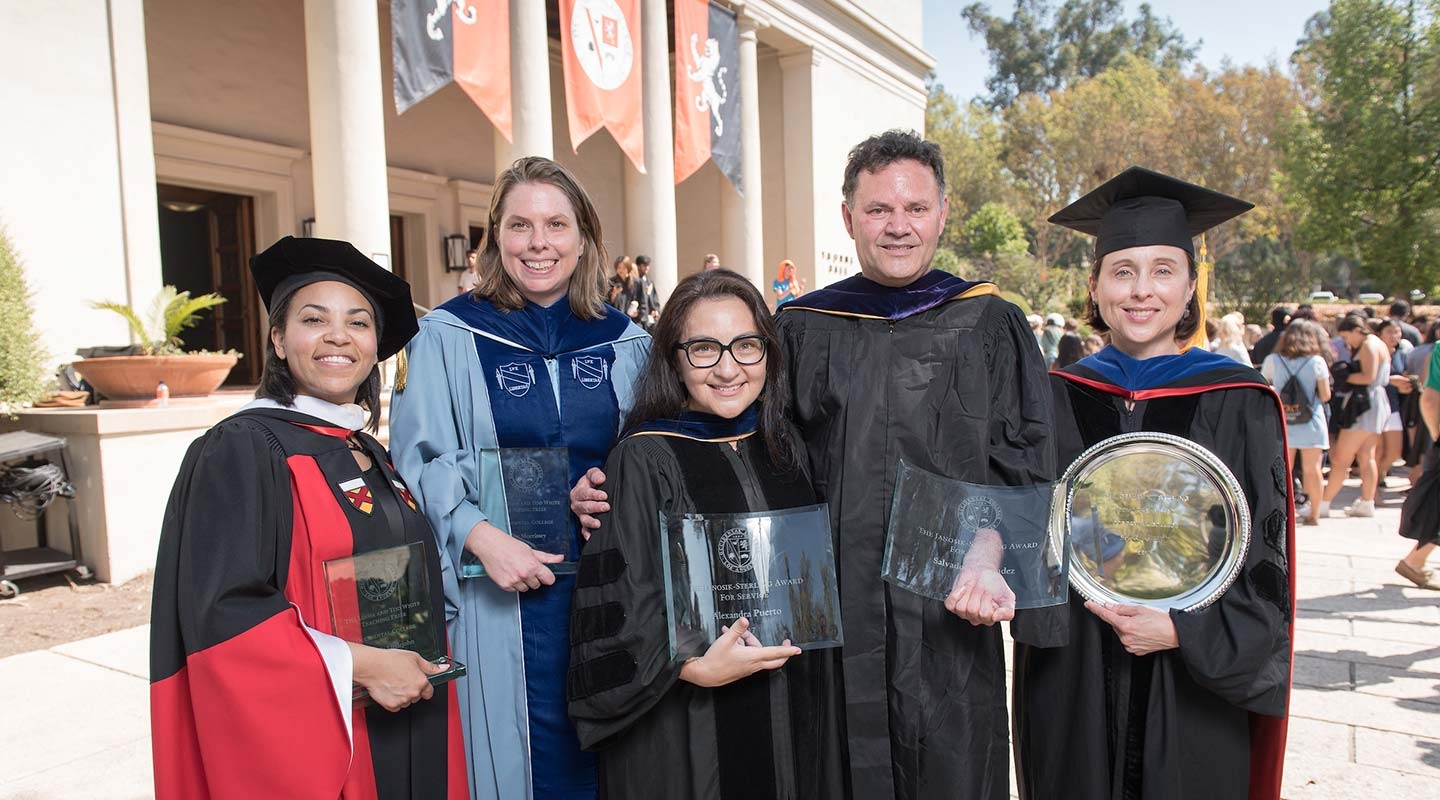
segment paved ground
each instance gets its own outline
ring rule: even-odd
[[[1296,676],[1284,796],[1294,800],[1367,798],[1430,800],[1440,796],[1440,593],[1415,589],[1394,574],[1392,566],[1408,545],[1393,534],[1398,520],[1399,492],[1387,492],[1374,520],[1334,519],[1299,531],[1300,606],[1297,619]],[[147,628],[142,627],[0,660],[0,799],[142,798],[151,796],[147,685]],[[1346,504],[1355,492],[1349,488],[1336,505]]]

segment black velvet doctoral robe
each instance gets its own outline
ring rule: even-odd
[[[792,658],[781,669],[761,672],[719,688],[702,688],[678,678],[685,659],[703,655],[710,642],[695,642],[670,657],[659,522],[659,513],[738,513],[808,506],[816,500],[804,472],[783,473],[772,464],[760,435],[707,437],[693,426],[676,426],[671,432],[631,434],[616,446],[604,467],[612,511],[599,515],[600,525],[586,544],[578,572],[571,628],[570,709],[583,748],[598,751],[601,798],[639,797],[744,800],[846,797],[838,649],[810,650]]]
[[[806,444],[817,494],[831,506],[845,632],[844,683],[853,796],[864,800],[954,798],[1003,800],[1008,794],[1008,733],[1001,631],[996,626],[976,627],[946,611],[943,603],[895,588],[879,579],[898,460],[947,477],[982,484],[1022,485],[1053,480],[1052,410],[1040,351],[1022,314],[987,284],[969,284],[933,270],[908,287],[889,289],[857,276],[787,303],[777,317],[794,399],[792,413]]]
[[[1137,798],[1278,798],[1291,672],[1293,601],[1293,508],[1285,459],[1285,426],[1276,395],[1255,370],[1206,354],[1193,354],[1201,368],[1159,384],[1123,388],[1082,361],[1052,376],[1060,462],[1070,464],[1084,449],[1108,437],[1134,431],[1162,432],[1189,439],[1219,456],[1237,478],[1252,511],[1251,540],[1242,574],[1217,602],[1202,610],[1171,613],[1180,647],[1137,658],[1124,650],[1112,628],[1083,607],[1083,598],[1071,590],[1068,605],[1018,612],[1014,666],[1016,763],[1020,797],[1026,800]]]

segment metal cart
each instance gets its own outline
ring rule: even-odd
[[[72,493],[66,498],[70,546],[69,554],[49,547],[46,520],[48,509],[42,511],[36,520],[36,547],[5,550],[0,544],[0,598],[14,597],[21,591],[14,580],[75,569],[82,579],[90,577],[91,570],[81,563],[81,548],[76,504]],[[0,434],[0,464],[56,452],[66,480],[70,478],[71,472],[66,449],[66,440],[60,437],[24,431]]]

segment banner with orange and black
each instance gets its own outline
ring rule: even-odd
[[[397,114],[402,114],[414,105],[450,83],[455,82],[486,115],[499,133],[508,141],[513,141],[510,75],[509,0],[391,0],[393,71],[393,91]]]
[[[677,184],[694,174],[709,158],[739,191],[743,193],[741,178],[741,127],[738,36],[735,12],[707,0],[674,0],[676,69],[675,134],[675,180]]]

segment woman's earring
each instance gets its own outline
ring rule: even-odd
[[[1182,319],[1188,320],[1191,316],[1191,310],[1188,306],[1185,310]]]

